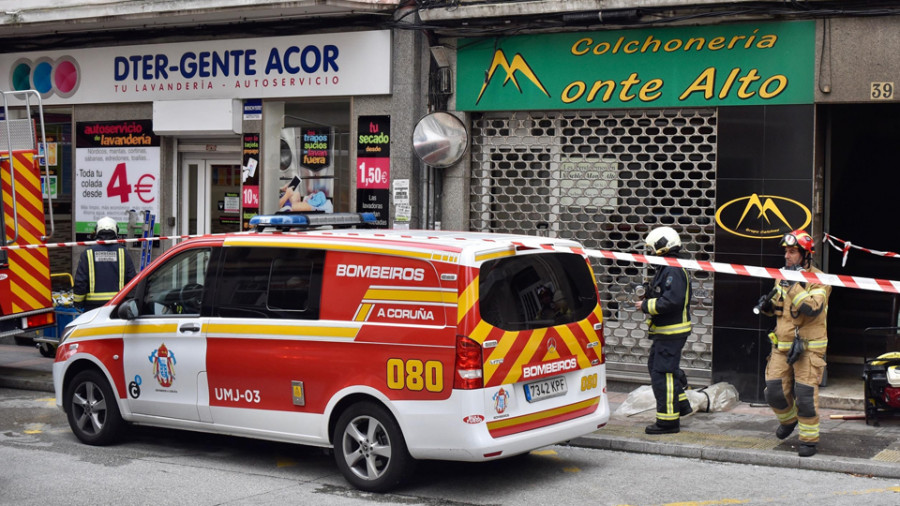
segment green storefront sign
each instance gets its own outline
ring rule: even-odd
[[[763,23],[590,32],[563,33],[484,39],[463,39],[459,41],[457,67],[457,109],[471,111],[508,110],[692,107],[743,105],[770,105],[814,103],[815,21],[798,22]]]

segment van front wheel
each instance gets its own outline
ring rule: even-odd
[[[105,445],[115,442],[118,438],[124,425],[118,408],[117,401],[109,384],[102,374],[94,370],[85,370],[76,375],[69,385],[64,400],[64,405],[70,426],[76,437],[84,443],[91,445]]]
[[[352,485],[361,490],[376,492],[384,492],[397,486],[409,475],[414,466],[414,459],[410,456],[399,426],[390,413],[383,406],[370,402],[361,402],[348,408],[338,419],[333,439],[336,464],[344,476]]]

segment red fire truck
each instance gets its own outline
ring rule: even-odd
[[[42,165],[48,177],[50,173],[46,162],[43,114],[40,94],[34,90],[8,92],[0,90],[2,96],[0,124],[0,178],[2,182],[2,200],[0,204],[0,228],[3,232],[0,247],[0,337],[21,335],[38,329],[55,325],[55,316],[51,293],[51,279],[47,247],[33,247],[45,243],[48,236],[45,218],[41,174]],[[50,228],[50,236],[53,231],[52,206],[48,205]],[[24,108],[11,109],[11,105],[24,105]]]

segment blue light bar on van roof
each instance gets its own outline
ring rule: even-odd
[[[307,229],[319,227],[350,227],[356,225],[371,225],[375,223],[375,213],[365,213],[290,213],[270,215],[259,215],[251,218],[250,225],[261,231],[267,228],[274,228],[282,230],[299,229]]]

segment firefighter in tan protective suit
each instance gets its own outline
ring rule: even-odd
[[[828,299],[832,287],[823,284],[778,280],[770,293],[762,296],[757,306],[763,314],[776,317],[776,327],[769,335],[772,345],[765,374],[765,398],[780,422],[775,435],[780,439],[786,439],[799,424],[799,457],[814,456],[819,438],[818,389],[826,366],[825,355],[827,344],[826,320]],[[785,235],[781,243],[785,250],[785,269],[823,273],[811,265],[811,257],[814,252],[813,238],[804,230],[795,230]]]

